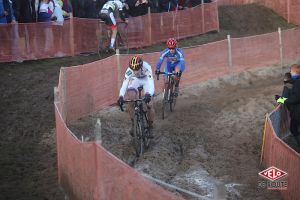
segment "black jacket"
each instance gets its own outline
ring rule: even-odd
[[[13,0],[13,4],[14,14],[16,18],[17,21],[21,23],[27,23],[36,22],[37,12],[36,14],[35,7],[35,0]]]
[[[300,78],[296,79],[298,80],[293,80],[293,85],[291,89],[290,93],[287,100],[285,101],[285,105],[287,106],[290,113],[290,117],[293,119],[298,120],[300,120]]]
[[[133,17],[138,16],[144,15],[148,13],[148,7],[150,6],[149,3],[144,3],[137,6],[135,6],[137,2],[137,0],[127,0],[127,3],[129,7],[129,12],[128,10],[129,15]]]

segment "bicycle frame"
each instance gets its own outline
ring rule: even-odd
[[[99,35],[100,35],[98,43],[98,53],[100,57],[101,57],[106,54],[109,53],[108,48],[111,38],[111,30],[105,25],[103,21],[100,21],[99,26]],[[116,49],[121,49],[119,48],[124,47],[126,50],[127,48],[127,53],[129,52],[128,43],[128,34],[127,23],[123,22],[117,22],[118,26],[117,27],[117,33],[116,37],[115,44]],[[120,27],[118,27],[122,24],[125,24],[125,37],[124,35],[125,39],[124,41],[123,34],[119,32]],[[125,45],[120,45],[123,44]]]
[[[125,100],[125,103],[132,102],[134,102],[134,115],[133,119],[134,133],[134,143],[136,152],[136,156],[138,157],[143,154],[144,148],[147,149],[149,146],[149,128],[148,130],[149,123],[147,115],[147,110],[144,109],[145,102],[145,98],[141,98],[141,90],[143,90],[139,88],[139,98],[134,100]],[[121,110],[123,111],[123,109],[121,106]]]
[[[176,72],[169,73],[171,72],[160,72],[157,75],[157,80],[159,80],[159,74],[164,74],[166,75],[167,80],[167,84],[165,83],[163,99],[162,106],[162,119],[164,119],[165,115],[165,106],[168,102],[169,103],[169,107],[171,112],[172,112],[176,103],[176,98],[174,95],[174,91],[175,81],[174,77],[178,75],[177,74]]]

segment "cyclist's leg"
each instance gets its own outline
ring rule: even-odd
[[[100,19],[102,19],[105,23],[107,27],[106,26],[107,33],[106,31],[107,37],[107,38],[111,39],[111,33],[112,35],[111,31],[112,33],[111,28],[113,25],[112,19],[111,21],[110,15],[108,10],[101,10],[99,15]],[[109,49],[111,42],[111,40],[110,42],[109,40],[107,48],[108,47]]]
[[[171,73],[173,70],[172,66],[171,66],[166,63],[164,71],[166,73]],[[168,85],[168,83],[167,74],[164,75],[165,89],[167,89]]]
[[[176,76],[175,77],[175,87],[179,87],[180,77]],[[178,65],[176,66],[174,71],[177,73],[181,72],[180,71],[180,67]]]
[[[117,26],[115,18],[113,13],[112,11],[109,15],[112,25],[111,26],[112,33],[111,38],[110,49],[114,49],[115,39],[116,41],[117,30]]]
[[[182,77],[176,76],[175,77],[175,92],[174,90],[175,96],[178,96],[179,91],[179,87],[180,79]],[[176,66],[174,71],[177,73],[181,72],[180,71],[180,67],[178,65]]]

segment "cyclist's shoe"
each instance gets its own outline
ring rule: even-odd
[[[149,134],[148,137],[149,139],[153,139],[154,138],[153,133],[153,122],[149,122],[148,130]]]
[[[177,97],[178,97],[179,91],[179,87],[175,87],[174,96]]]
[[[108,49],[108,53],[115,53],[115,51],[114,47],[109,46]]]

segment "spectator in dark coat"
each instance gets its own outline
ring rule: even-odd
[[[285,73],[283,83],[284,81],[284,85],[282,93],[282,97],[284,97],[288,98],[290,96],[292,87],[293,87],[293,81],[291,77],[291,73],[290,72],[286,72],[288,73]]]
[[[6,24],[7,23],[16,23],[16,19],[14,15],[14,12],[12,7],[12,3],[8,0],[0,0],[0,23]]]
[[[190,7],[194,7],[201,4],[202,2],[202,0],[185,0],[185,2],[186,6]],[[209,3],[212,1],[210,0],[204,0],[204,3]]]
[[[159,4],[159,0],[148,0],[149,2],[149,4],[151,8],[151,12],[152,12],[156,13],[160,11]]]
[[[36,22],[37,20],[37,14],[36,5],[35,7],[36,1],[34,0],[14,0],[13,3],[13,7],[15,16],[18,22],[23,23],[29,23]],[[38,1],[37,2],[38,4]]]
[[[160,0],[159,3],[159,4],[161,11],[166,12],[172,11],[176,10],[178,4],[178,0]]]
[[[287,106],[288,109],[290,113],[291,122],[290,123],[290,130],[291,132],[295,137],[299,146],[300,146],[300,65],[295,64],[291,66],[291,72],[292,86],[289,92],[287,97],[280,97],[277,101],[278,103],[282,103]]]
[[[148,1],[149,0],[128,0],[126,1],[129,7],[129,9],[128,14],[133,17],[138,16],[144,15],[147,14],[148,10],[148,8],[150,5]]]
[[[83,18],[98,18],[98,12],[107,1],[108,0],[71,0],[71,2],[73,10],[73,16]]]

